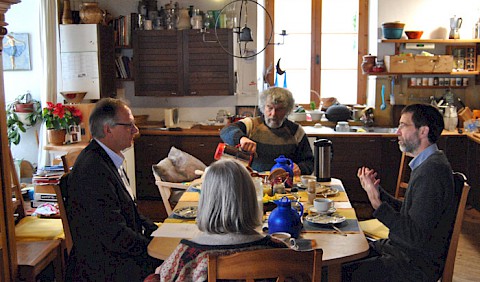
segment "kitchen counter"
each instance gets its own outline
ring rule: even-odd
[[[185,136],[219,136],[219,133],[222,127],[218,126],[206,126],[196,125],[189,129],[168,129],[164,128],[163,122],[156,122],[152,121],[145,124],[139,124],[138,126],[141,134],[146,135]],[[381,136],[389,137],[396,136],[396,131],[394,128],[378,127],[373,128],[382,129],[389,132],[336,132],[332,127],[326,126],[317,127],[310,125],[305,125],[303,127],[308,137],[327,137],[331,136],[340,137],[363,137],[374,136],[378,137]],[[444,130],[441,136],[462,136],[468,134],[462,133],[458,133],[458,131],[450,131]],[[475,137],[472,133],[467,135],[471,138],[476,138],[480,141],[480,136]],[[350,128],[354,129],[361,128],[361,126],[353,126]]]

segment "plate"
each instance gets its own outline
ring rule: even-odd
[[[335,188],[331,188],[326,186],[321,186],[320,189],[317,185],[316,193],[317,195],[326,196],[333,196],[337,194],[338,194],[339,190]]]
[[[176,216],[187,219],[192,219],[196,218],[197,214],[197,207],[195,206],[187,206],[189,207],[178,208],[180,209],[175,209],[173,212]]]
[[[312,213],[311,215],[313,216],[318,215],[330,215],[334,213],[335,211],[336,213],[336,208],[334,207],[332,207],[328,210],[324,212],[318,212],[314,207],[310,207],[309,211],[313,212]]]
[[[343,216],[337,215],[307,215],[305,218],[306,221],[310,223],[317,224],[325,225],[336,224],[344,222],[347,219]]]

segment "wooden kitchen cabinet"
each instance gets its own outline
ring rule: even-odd
[[[225,96],[234,94],[234,82],[233,57],[223,50],[222,46],[231,53],[233,52],[233,33],[227,29],[217,29],[218,40],[222,41],[222,45],[216,42],[217,38],[213,32],[203,34],[196,30],[138,30],[134,32],[133,45],[133,53],[135,69],[135,96]]]
[[[330,137],[326,139],[332,140],[333,156],[331,166],[331,176],[341,180],[351,201],[354,202],[368,202],[368,197],[360,185],[357,175],[358,168],[365,166],[377,170],[381,169],[382,163],[382,137],[354,137],[350,138],[340,137]]]
[[[480,210],[480,144],[472,140],[468,140],[468,158],[464,160],[464,161],[468,167],[467,174],[466,172],[467,177],[467,181],[471,187],[467,203],[468,203],[478,210]]]
[[[135,140],[135,160],[136,164],[135,169],[137,196],[138,200],[161,200],[160,194],[156,185],[152,170],[152,165],[156,164],[167,157],[172,145],[177,148],[194,156],[207,165],[214,161],[213,157],[218,143],[222,142],[219,136],[191,136],[169,135],[142,135]]]

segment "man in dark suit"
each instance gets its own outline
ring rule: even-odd
[[[158,227],[152,222],[139,214],[131,188],[122,165],[125,158],[121,151],[132,146],[134,135],[138,133],[131,110],[122,100],[107,98],[99,101],[96,105],[89,118],[90,128],[93,138],[89,145],[79,155],[67,180],[68,190],[66,201],[67,211],[73,242],[73,248],[67,265],[67,281],[141,281],[162,262],[147,255],[147,246],[150,240],[150,234]]]

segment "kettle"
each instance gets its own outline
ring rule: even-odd
[[[292,208],[292,201],[285,196],[280,199],[273,201],[277,206],[271,213],[268,219],[268,229],[270,234],[277,232],[286,232],[290,234],[294,238],[298,238],[303,227],[301,219],[304,210],[303,205],[299,202],[296,203],[300,206],[300,210]]]
[[[330,167],[333,156],[333,145],[331,140],[325,139],[321,139],[314,141],[314,171],[316,178],[316,182],[330,182],[331,180]]]
[[[273,161],[277,163],[272,167],[270,172],[273,172],[274,169],[280,168],[284,170],[289,173],[289,176],[285,183],[286,188],[287,187],[292,187],[293,185],[293,179],[294,175],[293,171],[294,165],[293,161],[291,159],[287,158],[283,155],[281,155]]]

